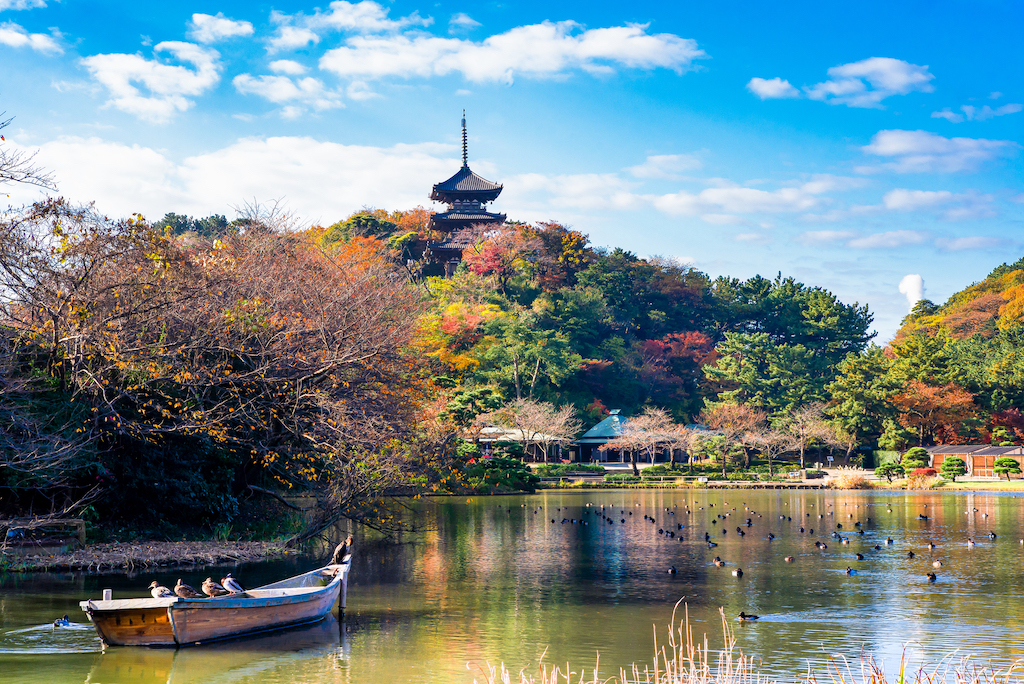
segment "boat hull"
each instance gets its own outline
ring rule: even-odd
[[[331,566],[238,595],[199,599],[168,598],[160,599],[134,599],[103,601],[85,601],[81,604],[105,645],[182,646],[230,638],[318,621],[326,616],[336,602],[344,609],[348,569],[347,565]]]

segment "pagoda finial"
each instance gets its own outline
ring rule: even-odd
[[[462,156],[463,168],[468,168],[467,136],[466,128],[465,109],[463,110],[462,125]]]

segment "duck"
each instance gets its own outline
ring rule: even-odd
[[[937,547],[936,546],[934,543],[930,542],[928,542],[927,547],[930,551],[931,550]]]
[[[885,544],[887,545],[891,545],[894,544],[894,540],[890,537],[889,537],[885,540]]]
[[[213,580],[212,577],[208,577],[201,585],[202,592],[211,598],[231,593],[219,583]]]
[[[938,579],[936,573],[932,572],[927,572],[926,576],[929,582],[934,582]]]
[[[914,552],[912,551],[908,551],[907,554],[907,558],[910,559],[914,558],[915,556]]]
[[[738,578],[742,578],[743,574],[743,572],[741,568],[736,568],[736,569],[732,571],[732,575]]]
[[[988,536],[992,540],[998,539],[996,533],[992,532],[990,532]]]
[[[784,559],[785,562],[792,562],[795,560],[793,556],[786,556]]]
[[[745,612],[741,611],[738,616],[738,620],[743,621],[750,621],[759,619],[759,615],[746,614]]]
[[[943,565],[941,561],[937,560],[932,563],[933,567],[937,568],[941,568]]]
[[[713,564],[717,567],[724,567],[726,564],[726,562],[717,557],[713,560]]]
[[[334,550],[331,558],[330,565],[337,565],[342,564],[346,555],[350,555],[353,540],[351,536],[348,536],[344,541],[338,544]],[[552,524],[554,521],[552,518]]]
[[[670,567],[667,572],[668,574],[673,575],[677,574],[677,568],[674,566],[670,566]]]
[[[170,589],[164,586],[160,585],[157,581],[153,581],[149,586],[151,594],[154,598],[164,598],[173,597],[176,595]]]
[[[70,627],[72,623],[70,622],[68,614],[64,614],[63,617],[56,619],[53,623],[53,628],[64,627]]]
[[[975,542],[970,538],[968,538],[967,542],[967,546],[969,547],[973,547],[975,546]]]
[[[182,598],[202,598],[203,596],[192,587],[190,585],[184,584],[180,578],[179,578],[173,590],[176,595]]]
[[[864,558],[863,554],[859,553],[856,553],[855,556],[857,560],[864,560]]]
[[[851,567],[848,566],[846,569],[845,573],[848,575],[851,575],[855,572],[854,571]]]

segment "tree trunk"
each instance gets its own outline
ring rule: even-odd
[[[722,472],[723,478],[727,478],[727,450],[723,450],[721,453],[722,461]]]
[[[521,383],[519,369],[519,361],[518,354],[513,350],[512,356],[513,364],[514,382],[516,390],[516,396],[517,400],[522,400],[521,389]]]
[[[805,446],[801,441],[799,454],[800,456],[800,468],[803,469],[805,468]]]
[[[531,380],[529,393],[528,398],[532,399],[532,397],[535,387],[539,372],[539,367],[541,363],[541,359],[538,357],[535,367]]]
[[[639,477],[640,473],[637,465],[636,452],[635,448],[634,450],[630,450],[630,455],[632,470],[634,476]]]

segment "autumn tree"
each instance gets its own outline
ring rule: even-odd
[[[726,454],[734,445],[743,444],[746,437],[760,428],[766,419],[766,413],[748,405],[731,403],[718,403],[703,412],[699,418],[700,422],[710,427],[722,437],[721,455],[723,478],[727,475],[727,462]],[[744,449],[745,466],[750,467],[749,453]]]
[[[966,438],[961,429],[976,420],[978,411],[971,394],[954,383],[950,383],[936,387],[915,380],[908,383],[905,390],[892,399],[892,404],[898,413],[898,420],[903,426],[916,432],[919,446],[936,442],[956,444]]]
[[[518,399],[500,408],[478,416],[478,422],[493,422],[504,427],[517,431],[521,437],[524,448],[532,446],[541,453],[546,464],[552,446],[570,441],[579,433],[583,422],[578,417],[576,409],[571,405],[556,407],[550,403],[533,401],[528,399]]]
[[[601,450],[612,449],[629,452],[631,465],[634,475],[639,476],[637,454],[646,454],[653,463],[657,448],[675,444],[676,427],[667,411],[655,408],[647,408],[640,415],[630,418],[622,427],[622,435],[600,446]]]

